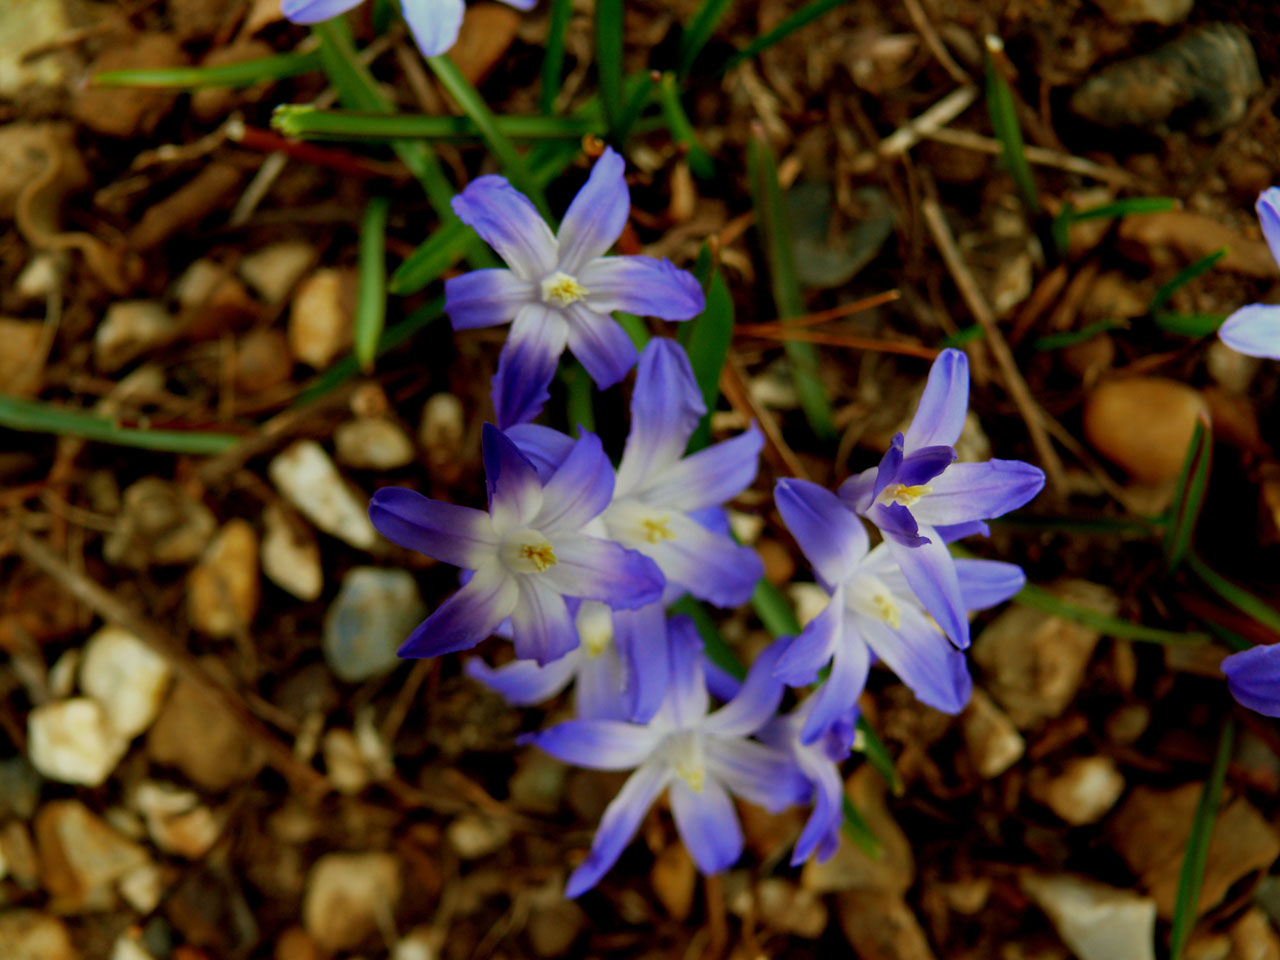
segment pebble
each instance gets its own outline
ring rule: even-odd
[[[1085,400],[1083,422],[1086,438],[1097,451],[1142,483],[1156,485],[1175,480],[1180,472],[1198,419],[1207,415],[1207,405],[1199,393],[1182,383],[1162,378],[1129,378],[1102,383],[1092,390]]]
[[[322,592],[324,579],[319,546],[310,527],[291,510],[280,504],[272,504],[265,509],[263,515],[264,534],[261,549],[261,563],[264,574],[278,586],[302,600],[309,601],[317,599]]]
[[[162,88],[133,87],[119,88],[96,87],[85,84],[78,88],[72,106],[72,113],[77,120],[97,133],[121,138],[151,133],[176,102],[178,93]],[[177,39],[168,33],[155,32],[136,35],[108,48],[92,64],[91,73],[123,69],[153,69],[186,66],[188,61]]]
[[[655,895],[666,911],[674,920],[681,921],[687,920],[691,913],[697,884],[696,866],[684,845],[677,842],[669,845],[656,857],[650,872],[650,882]]]
[[[548,898],[549,902],[536,905],[531,911],[526,930],[533,951],[538,957],[549,958],[559,957],[567,953],[587,925],[588,917],[584,910],[574,901],[564,899],[557,890],[552,898]]]
[[[970,701],[960,719],[962,733],[968,753],[979,776],[988,780],[999,776],[1013,766],[1025,753],[1025,741],[1006,714],[998,707],[984,691],[975,688]]]
[[[1093,0],[1107,17],[1116,23],[1133,23],[1150,22],[1166,25],[1177,23],[1186,19],[1194,4],[1194,0]]]
[[[288,324],[288,340],[293,356],[318,370],[326,369],[340,351],[350,345],[353,328],[353,304],[350,294],[347,274],[336,269],[322,267],[303,280],[293,297]]]
[[[68,931],[62,920],[32,909],[8,909],[0,912],[0,944],[5,945],[5,960],[78,960],[79,955],[74,948]]]
[[[310,243],[302,240],[290,240],[268,245],[241,258],[238,268],[241,277],[267,304],[277,304],[283,301],[316,258],[316,252]]]
[[[1247,356],[1232,349],[1215,337],[1209,344],[1205,354],[1206,368],[1211,378],[1223,391],[1233,395],[1246,395],[1263,362],[1261,358]]]
[[[124,629],[108,625],[96,632],[85,645],[79,671],[80,690],[100,703],[112,728],[123,737],[131,739],[147,730],[159,712],[170,680],[171,672],[167,661],[144,642]]]
[[[1127,257],[1161,270],[1174,271],[1226,247],[1227,252],[1215,265],[1215,270],[1226,271],[1264,280],[1274,279],[1276,264],[1265,241],[1243,235],[1217,218],[1187,210],[1171,210],[1122,219],[1117,234],[1117,246]]]
[[[413,443],[405,430],[392,420],[382,417],[357,417],[339,425],[334,434],[336,457],[339,463],[355,469],[380,470],[393,470],[407,465],[413,461],[415,454]]]
[[[934,954],[918,921],[900,895],[869,891],[854,891],[840,894],[836,904],[844,934],[859,960],[934,960]]]
[[[458,856],[465,860],[473,860],[492,854],[506,845],[510,840],[512,832],[509,822],[476,814],[464,814],[450,823],[446,830],[446,838]]]
[[[267,473],[282,495],[320,529],[359,549],[369,550],[378,543],[379,537],[367,515],[367,498],[362,495],[358,500],[323,448],[315,441],[299,439],[272,460]]]
[[[24,820],[29,819],[34,812],[39,799],[41,787],[41,778],[34,768],[24,756],[18,755],[0,761],[0,821],[12,816]]]
[[[796,268],[800,281],[808,286],[826,289],[845,284],[877,256],[894,229],[894,217],[888,194],[878,186],[861,187],[854,192],[853,201],[860,211],[856,219],[840,221],[841,230],[833,230],[831,222],[837,204],[831,185],[811,180],[798,182],[786,192],[785,203],[794,239]]]
[[[294,926],[286,929],[277,939],[273,955],[274,960],[324,960],[324,956],[320,949],[302,927]]]
[[[225,524],[208,547],[200,561],[190,574],[188,582],[188,600],[191,619],[196,629],[209,636],[217,638],[233,637],[248,632],[257,613],[261,591],[258,566],[258,547],[257,536],[251,524],[237,517]]]
[[[145,948],[136,934],[127,931],[117,938],[113,946],[110,960],[156,960]]]
[[[149,300],[126,300],[115,302],[109,307],[95,331],[93,348],[95,365],[103,372],[115,372],[133,360],[171,339],[179,328],[179,322],[161,302]]]
[[[390,955],[390,960],[436,960],[439,956],[443,933],[429,926],[422,926],[412,930],[395,944]]]
[[[253,322],[258,316],[260,309],[245,286],[227,266],[207,258],[202,258],[189,265],[175,285],[174,296],[178,302],[186,336],[193,339],[218,339],[228,331],[241,328]]]
[[[481,83],[512,43],[524,19],[519,12],[505,5],[490,3],[468,5],[455,43],[448,53],[460,71],[473,85]]]
[[[212,512],[178,485],[155,477],[147,477],[133,484],[125,490],[115,529],[104,542],[104,555],[110,563],[140,570],[152,565],[184,564],[196,560],[206,548],[216,529],[217,523]]]
[[[425,453],[430,475],[433,480],[444,485],[451,485],[459,479],[465,459],[463,455],[463,446],[465,439],[465,411],[461,401],[456,395],[449,393],[437,393],[430,397],[424,406],[418,432],[418,439]]]
[[[1087,879],[1068,875],[1046,876],[1027,873],[1021,877],[1021,887],[1049,917],[1060,936],[1079,960],[1155,960],[1154,946],[1156,906],[1154,901],[1130,891],[1111,888]]]
[[[1028,785],[1029,794],[1047,806],[1062,819],[1074,827],[1097,822],[1113,807],[1125,789],[1125,781],[1112,758],[1105,756],[1074,757],[1065,763],[1061,772],[1055,776],[1050,776],[1041,769],[1034,770]]]
[[[140,914],[147,915],[152,913],[159,904],[164,894],[166,885],[164,871],[159,865],[150,862],[134,868],[121,877],[117,885],[120,893],[125,902]]]
[[[292,375],[294,360],[289,351],[287,339],[281,331],[271,327],[259,327],[249,332],[238,344],[235,359],[235,381],[238,389],[251,394],[263,393],[287,382]]]
[[[32,397],[41,389],[41,378],[39,374],[42,367],[41,346],[44,326],[43,322],[0,317],[0,381],[6,393],[22,397]]]
[[[161,850],[193,860],[203,857],[218,839],[223,827],[223,820],[209,808],[200,804],[200,798],[195,792],[172,785],[148,780],[139,784],[133,793],[133,806],[144,818],[148,834]]]
[[[882,848],[880,857],[869,856],[852,843],[842,841],[835,854],[825,863],[812,859],[806,863],[801,875],[801,884],[804,889],[817,893],[859,890],[899,897],[912,885],[915,869],[911,846],[905,834],[890,814],[884,798],[885,786],[881,776],[868,764],[863,764],[846,780],[846,792],[863,817]]]
[[[114,901],[114,883],[132,870],[150,861],[143,847],[117,832],[77,800],[56,800],[45,804],[35,816],[34,831],[39,852],[41,881],[61,911],[78,912],[108,908]]]
[[[176,767],[198,786],[209,791],[218,792],[254,776],[261,767],[263,760],[259,746],[248,738],[240,723],[226,711],[221,701],[201,687],[180,677],[173,687],[159,716],[147,735],[147,751],[155,763]]]
[[[250,954],[259,941],[260,931],[254,914],[248,904],[236,878],[224,867],[199,866],[186,872],[181,883],[164,904],[165,913],[187,944],[176,949],[170,960],[213,960],[225,957],[243,957]],[[195,953],[192,947],[203,948],[206,952]]]
[[[0,95],[10,97],[39,86],[58,87],[66,80],[68,62],[63,56],[45,56],[28,59],[27,54],[32,50],[57,41],[73,28],[66,4],[60,0],[7,0],[0,8]]]
[[[973,641],[972,658],[985,674],[985,688],[1002,707],[1019,730],[1026,730],[1061,715],[1075,696],[1101,634],[1090,627],[1025,606],[1012,605],[995,618]],[[1050,588],[1059,599],[1104,615],[1116,615],[1120,600],[1110,588],[1080,580],[1061,580]]]
[[[339,793],[350,796],[358,794],[367,787],[371,779],[355,736],[351,731],[339,728],[327,731],[324,735],[321,748],[328,780]]]
[[[113,728],[102,705],[97,700],[86,698],[73,698],[41,705],[32,710],[28,717],[28,755],[33,766],[47,779],[88,786],[97,786],[103,783],[128,750],[129,741]]]
[[[314,865],[308,878],[303,907],[303,923],[308,933],[324,951],[352,950],[382,926],[389,928],[402,891],[399,863],[392,854],[383,852],[333,853],[322,856]]]
[[[25,823],[17,820],[12,820],[0,828],[0,854],[5,861],[8,873],[19,887],[25,890],[33,890],[39,885],[39,862],[34,845]]]
[[[760,918],[767,927],[784,934],[792,934],[807,939],[817,939],[825,931],[829,917],[828,909],[822,899],[811,891],[799,888],[793,881],[780,877],[770,877],[757,882],[755,898]]]
[[[389,672],[399,664],[396,651],[412,631],[427,615],[414,577],[405,570],[366,567],[351,568],[344,578],[340,589],[324,620],[323,643],[325,659],[335,674],[345,682],[360,682]]]
[[[1253,906],[1230,928],[1230,937],[1234,950],[1234,960],[1280,960],[1280,938],[1264,912],[1259,907]]]
[[[62,273],[57,257],[51,253],[39,253],[32,256],[14,282],[14,292],[23,300],[30,303],[42,301],[57,288]]]

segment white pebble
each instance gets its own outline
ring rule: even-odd
[[[79,674],[81,690],[100,704],[113,729],[123,738],[130,739],[145,731],[152,723],[160,710],[171,674],[167,661],[136,636],[116,626],[106,626],[93,635],[85,646]]]
[[[32,710],[28,718],[28,748],[30,762],[46,778],[60,782],[97,786],[102,784],[128,750],[128,740],[114,729],[100,703],[90,698],[74,698],[43,705]]]

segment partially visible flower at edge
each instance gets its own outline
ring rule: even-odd
[[[402,11],[418,46],[425,56],[435,56],[447,52],[456,42],[465,10],[464,0],[403,0]],[[292,22],[308,25],[325,21],[357,7],[364,0],[282,0],[281,9],[284,16]],[[527,11],[536,6],[537,0],[502,0],[508,5]]]
[[[1280,644],[1256,646],[1246,650],[1229,655],[1222,661],[1221,668],[1226,677],[1229,691],[1238,702],[1249,709],[1269,717],[1280,717]]]
[[[647,726],[606,720],[572,720],[525,738],[566,763],[600,770],[635,770],[605,811],[588,855],[569,879],[565,896],[576,897],[595,885],[613,865],[634,836],[648,810],[664,789],[669,789],[670,806],[679,833],[699,869],[708,874],[724,871],[738,860],[743,848],[743,836],[730,793],[774,812],[806,799],[811,787],[789,754],[746,738],[774,716],[784,689],[771,675],[782,640],[759,655],[736,697],[711,714],[701,661],[701,642],[691,621],[679,616],[668,622],[672,667],[670,688],[660,710]]]
[[[636,362],[636,347],[610,313],[617,310],[669,320],[689,320],[704,309],[705,297],[695,278],[666,260],[636,255],[605,257],[626,226],[630,205],[623,157],[607,147],[569,208],[556,236],[529,200],[501,176],[487,175],[474,180],[453,201],[454,212],[496,250],[510,268],[476,270],[445,281],[445,308],[455,330],[512,323],[493,382],[493,398],[498,426],[503,429],[532,419],[543,409],[560,354],[568,347],[601,389],[617,384]]]
[[[484,424],[482,443],[489,503],[488,512],[429,499],[413,491],[393,486],[375,492],[368,511],[375,527],[390,541],[476,573],[413,632],[399,650],[401,657],[430,657],[473,647],[509,618],[517,655],[546,664],[578,646],[578,635],[564,598],[577,597],[631,610],[655,602],[660,597],[666,581],[652,560],[615,543],[585,534],[582,529],[610,503],[614,473],[597,437],[584,433],[546,483],[513,442],[490,424]]]
[[[1241,308],[1229,316],[1219,329],[1218,336],[1223,343],[1242,354],[1272,359],[1280,359],[1280,305],[1252,304]],[[1276,262],[1280,266],[1280,188],[1273,186],[1262,192],[1257,200],[1256,209],[1262,231]]]

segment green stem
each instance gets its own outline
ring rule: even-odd
[[[251,86],[263,81],[277,80],[321,70],[322,60],[319,49],[313,48],[249,61],[213,66],[116,70],[97,73],[89,78],[90,87],[125,87],[187,89],[197,89],[209,87],[237,88]]]
[[[389,209],[389,199],[384,196],[375,196],[368,201],[362,218],[358,258],[359,290],[354,323],[354,352],[361,369],[367,373],[371,371],[384,326],[386,313],[386,279],[385,235]]]

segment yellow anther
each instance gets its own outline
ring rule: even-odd
[[[690,767],[682,765],[677,767],[677,773],[688,785],[692,790],[699,793],[703,791],[705,780],[705,770],[702,766]]]
[[[541,284],[542,300],[547,303],[552,303],[558,306],[564,306],[583,300],[586,296],[588,291],[573,277],[561,272],[556,272],[544,279]]]
[[[884,593],[876,593],[873,598],[874,605],[879,616],[889,624],[892,628],[897,629],[901,627],[901,613],[900,609],[890,596]]]
[[[884,503],[897,503],[905,507],[910,507],[914,505],[921,499],[932,492],[932,488],[926,484],[910,486],[898,483],[888,486],[881,494],[879,500]]]
[[[520,547],[519,555],[521,559],[529,561],[537,572],[541,572],[552,566],[556,565],[557,559],[550,544],[546,543],[543,544],[525,544]]]
[[[675,535],[668,526],[670,518],[668,514],[660,517],[643,519],[641,523],[645,531],[644,536],[649,543],[655,544],[667,540],[675,539]]]

